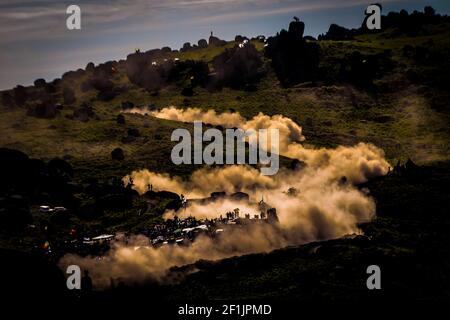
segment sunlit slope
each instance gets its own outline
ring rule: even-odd
[[[432,53],[447,56],[450,48],[450,34],[448,25],[429,26],[429,35],[413,37],[398,35],[389,30],[379,34],[359,36],[349,41],[319,41],[321,49],[321,68],[333,71],[335,60],[346,56],[357,50],[364,54],[374,54],[391,50],[394,67],[374,81],[375,91],[340,82],[305,83],[289,88],[282,88],[266,58],[267,73],[256,86],[256,90],[249,91],[226,88],[216,91],[195,87],[193,96],[182,96],[183,83],[172,83],[157,92],[148,92],[130,83],[126,75],[124,61],[120,62],[116,72],[110,79],[120,93],[110,101],[101,101],[95,88],[83,91],[81,87],[86,75],[65,77],[57,87],[54,98],[62,104],[62,88],[67,86],[75,90],[76,100],[71,106],[64,105],[55,118],[45,119],[27,116],[26,107],[8,108],[2,105],[0,113],[0,146],[19,149],[35,157],[45,158],[64,157],[70,161],[78,171],[106,176],[126,173],[137,167],[151,167],[159,171],[169,171],[175,174],[183,174],[192,170],[171,165],[169,157],[171,147],[170,136],[173,129],[190,125],[134,115],[125,114],[126,124],[118,125],[115,118],[121,111],[122,102],[129,101],[138,106],[150,106],[160,108],[173,105],[180,107],[195,107],[220,111],[236,111],[249,118],[261,112],[269,115],[282,114],[293,119],[302,126],[306,143],[317,147],[324,146],[350,145],[362,141],[371,142],[384,149],[388,159],[393,162],[410,158],[419,163],[448,159],[449,135],[447,127],[449,122],[448,91],[440,85],[448,79],[449,63],[434,63],[432,59],[421,64],[404,54],[404,46],[409,45],[427,47]],[[166,59],[203,60],[210,64],[213,57],[227,48],[234,46],[234,41],[223,47],[213,47],[188,52],[168,53]],[[69,119],[73,112],[84,104],[91,106],[96,116],[85,122]],[[124,162],[112,162],[110,152],[117,147],[123,148],[126,156]],[[127,138],[130,127],[139,130],[139,137]],[[263,43],[255,42],[258,50],[263,51]],[[38,88],[27,88],[32,92]]]

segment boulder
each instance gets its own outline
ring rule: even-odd
[[[354,51],[341,62],[340,71],[340,77],[343,81],[347,81],[359,87],[370,87],[373,85],[373,81],[377,76],[382,74],[393,67],[394,64],[391,58],[391,53],[388,51],[378,54],[374,54],[370,55],[362,54],[358,51]]]
[[[217,80],[220,85],[236,88],[241,88],[249,84],[257,82],[260,78],[262,74],[261,68],[263,64],[262,60],[254,45],[249,43],[237,45],[233,48],[227,49],[222,53],[214,58],[212,62],[216,75]]]
[[[116,160],[120,161],[125,159],[124,153],[122,149],[120,148],[115,148],[111,153],[112,160]]]
[[[319,40],[333,40],[337,41],[342,40],[352,40],[354,37],[354,32],[344,27],[340,26],[336,24],[331,24],[327,33],[323,35],[319,35]]]
[[[37,78],[34,82],[34,86],[39,87],[45,87],[46,85],[46,81],[44,79],[40,78],[38,80]]]
[[[271,63],[279,80],[283,86],[289,86],[308,81],[312,81],[316,79],[318,73],[319,63],[319,52],[320,48],[318,44],[314,42],[307,42],[303,37],[304,27],[304,23],[300,21],[292,21],[289,26],[289,31],[283,30],[274,37],[270,37],[267,41],[265,52],[265,56],[271,59]]]
[[[129,79],[132,83],[149,91],[159,90],[165,83],[165,78],[167,71],[171,67],[169,62],[162,65],[154,65],[153,63],[156,58],[162,57],[161,50],[143,53],[136,53],[128,55],[125,66],[127,75]]]
[[[236,35],[234,41],[237,43],[242,43],[244,40],[248,40],[248,38],[244,36],[240,35]]]
[[[198,40],[198,47],[201,48],[206,48],[208,47],[208,43],[207,40],[203,39],[199,39],[201,40]]]
[[[28,108],[27,114],[29,116],[33,116],[39,118],[46,118],[48,119],[55,118],[59,110],[58,109],[57,105],[53,104],[41,103],[38,103]]]
[[[2,93],[2,104],[6,107],[11,108],[15,106],[15,102],[13,97],[10,92],[6,91]]]
[[[186,52],[192,50],[192,47],[190,43],[189,42],[185,42],[187,43],[184,43],[182,49],[181,47],[180,52]]]
[[[62,92],[64,104],[69,104],[67,105],[73,104],[76,100],[75,91],[68,87],[64,87]]]
[[[90,106],[86,104],[82,104],[81,106],[73,111],[73,119],[78,120],[82,122],[86,122],[95,117],[96,115],[94,109]]]
[[[209,46],[222,46],[226,45],[227,42],[218,38],[218,37],[213,36],[212,32],[211,31],[211,36],[209,38]]]
[[[140,137],[140,133],[138,129],[136,128],[128,128],[127,132],[128,136],[135,137]]]
[[[125,116],[122,114],[118,114],[116,120],[117,124],[123,125],[123,123],[124,125],[126,121],[125,120]]]
[[[166,46],[166,47],[161,48],[161,52],[164,54],[167,54],[172,52],[172,49],[170,47]]]
[[[121,103],[121,106],[122,110],[126,110],[131,109],[135,107],[134,103],[133,103],[129,101],[125,101]]]
[[[95,68],[95,66],[93,62],[90,62],[86,65],[85,70],[88,72],[93,72]]]
[[[26,102],[28,98],[28,94],[27,90],[24,86],[18,85],[13,89],[14,99],[16,106],[23,106]]]

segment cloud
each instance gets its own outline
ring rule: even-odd
[[[300,170],[281,169],[275,176],[262,176],[258,170],[246,165],[234,165],[211,168],[204,167],[193,172],[188,179],[153,172],[147,169],[135,171],[124,177],[125,183],[133,178],[134,188],[141,193],[146,192],[148,184],[152,184],[154,190],[166,190],[181,193],[190,198],[207,197],[211,192],[220,191],[231,193],[240,191],[249,194],[250,203],[228,199],[208,203],[188,202],[188,207],[177,212],[170,210],[165,212],[164,218],[193,216],[202,219],[213,219],[239,207],[241,216],[259,214],[257,203],[263,196],[267,203],[278,211],[279,224],[274,225],[269,223],[253,224],[249,227],[228,229],[220,238],[200,237],[187,247],[169,246],[154,248],[149,245],[149,239],[142,236],[132,238],[128,244],[118,241],[105,257],[98,259],[91,257],[82,258],[74,255],[67,255],[60,262],[61,266],[77,264],[90,270],[97,286],[108,286],[110,277],[117,278],[129,283],[151,279],[164,280],[169,268],[195,262],[200,259],[213,260],[255,252],[265,252],[288,245],[334,238],[353,233],[359,233],[356,223],[368,221],[375,216],[375,204],[372,198],[354,186],[373,177],[386,174],[389,168],[382,151],[373,145],[361,143],[351,147],[342,146],[332,149],[303,148],[297,141],[301,134],[301,127],[290,119],[280,115],[271,117],[261,114],[248,121],[238,114],[220,113],[195,109],[182,110],[174,108],[166,108],[151,115],[181,121],[205,120],[223,126],[240,125],[255,129],[261,126],[279,127],[284,130],[280,137],[284,153],[307,164]],[[145,247],[135,251],[138,242]],[[296,192],[287,193],[290,188]]]
[[[310,0],[301,2],[290,0],[279,1],[275,0],[244,1],[228,0],[199,0],[189,1],[181,0],[149,1],[139,0],[131,2],[122,0],[111,0],[107,1],[78,1],[82,14],[82,25],[90,31],[90,38],[99,32],[113,32],[117,34],[126,31],[153,29],[163,27],[169,27],[179,20],[186,24],[200,24],[239,20],[254,17],[259,17],[306,11],[338,8],[365,4],[366,2],[359,0],[329,1],[314,1]],[[65,24],[67,1],[45,1],[39,0],[34,2],[22,1],[13,2],[4,0],[0,5],[0,15],[1,27],[0,32],[3,36],[2,42],[10,42],[33,39],[40,35],[42,39],[52,39],[65,36]],[[13,35],[9,33],[17,32]]]

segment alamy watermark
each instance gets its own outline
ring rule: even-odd
[[[366,273],[370,275],[367,279],[366,281],[366,285],[369,290],[375,290],[373,289],[380,290],[381,288],[381,270],[379,266],[377,265],[371,265],[367,267]]]
[[[67,7],[66,12],[69,16],[66,20],[66,26],[68,30],[80,30],[81,28],[81,8],[77,5],[71,5]]]
[[[262,175],[273,175],[277,173],[279,169],[279,130],[274,128],[268,129],[259,129],[258,131],[251,129],[245,130],[239,129],[225,129],[225,136],[221,130],[214,128],[209,128],[203,132],[203,126],[201,121],[194,121],[193,141],[189,130],[180,128],[173,131],[170,140],[180,142],[172,148],[171,156],[172,162],[177,165],[182,164],[205,164],[209,165],[216,164],[259,164]],[[204,142],[210,142],[203,148]],[[246,145],[248,145],[248,157],[246,150]]]
[[[372,4],[367,7],[365,11],[366,19],[365,17],[364,23],[366,26],[368,30],[380,30],[381,28],[381,14],[382,8],[380,4]]]
[[[381,14],[382,8],[380,4],[371,4],[366,8],[365,13],[366,17],[364,23],[369,30],[381,30]],[[66,10],[66,14],[69,15],[66,20],[66,26],[68,30],[81,30],[81,10],[80,6],[76,5],[69,5]]]

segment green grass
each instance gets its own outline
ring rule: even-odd
[[[442,112],[430,109],[430,98],[424,93],[423,86],[409,82],[405,75],[408,69],[438,68],[440,66],[421,66],[402,56],[401,50],[405,44],[421,45],[432,37],[436,51],[448,52],[450,48],[450,32],[441,26],[434,26],[434,35],[389,38],[390,30],[379,34],[359,36],[353,41],[320,41],[323,67],[333,59],[344,57],[356,49],[367,55],[391,49],[397,65],[392,71],[376,81],[377,85],[382,85],[393,89],[378,96],[346,84],[325,85],[320,83],[312,87],[297,86],[293,88],[282,88],[272,70],[257,84],[257,91],[249,92],[225,88],[220,91],[212,92],[196,87],[194,96],[187,98],[181,95],[181,87],[170,85],[162,89],[156,96],[129,83],[122,65],[112,81],[126,90],[110,102],[97,101],[95,89],[84,93],[80,89],[80,84],[86,77],[62,84],[71,87],[77,92],[76,106],[84,102],[93,106],[100,119],[84,123],[64,118],[72,112],[69,106],[55,119],[39,119],[26,116],[23,108],[8,110],[0,107],[0,146],[20,149],[34,157],[47,159],[69,155],[72,163],[83,178],[92,174],[102,177],[125,174],[134,169],[146,167],[152,170],[187,175],[193,168],[182,168],[171,165],[169,157],[171,147],[170,134],[175,127],[190,127],[184,124],[133,115],[126,115],[126,125],[121,126],[114,123],[122,101],[131,101],[137,105],[153,104],[160,108],[171,106],[211,109],[224,112],[234,109],[249,119],[260,112],[271,115],[282,114],[302,125],[307,145],[332,147],[343,144],[351,145],[361,141],[374,143],[385,150],[387,158],[392,161],[410,158],[420,163],[425,163],[448,159],[449,135],[447,128],[449,117],[448,108]],[[234,41],[223,47],[214,47],[186,52],[169,54],[168,58],[203,60],[209,62],[226,48],[234,46]],[[141,130],[141,137],[130,143],[121,142],[129,126]],[[125,149],[126,159],[123,163],[111,161],[110,153],[116,146]],[[263,43],[255,42],[259,50],[263,49]],[[438,94],[431,88],[431,95]],[[156,139],[157,134],[161,136],[161,140]]]

